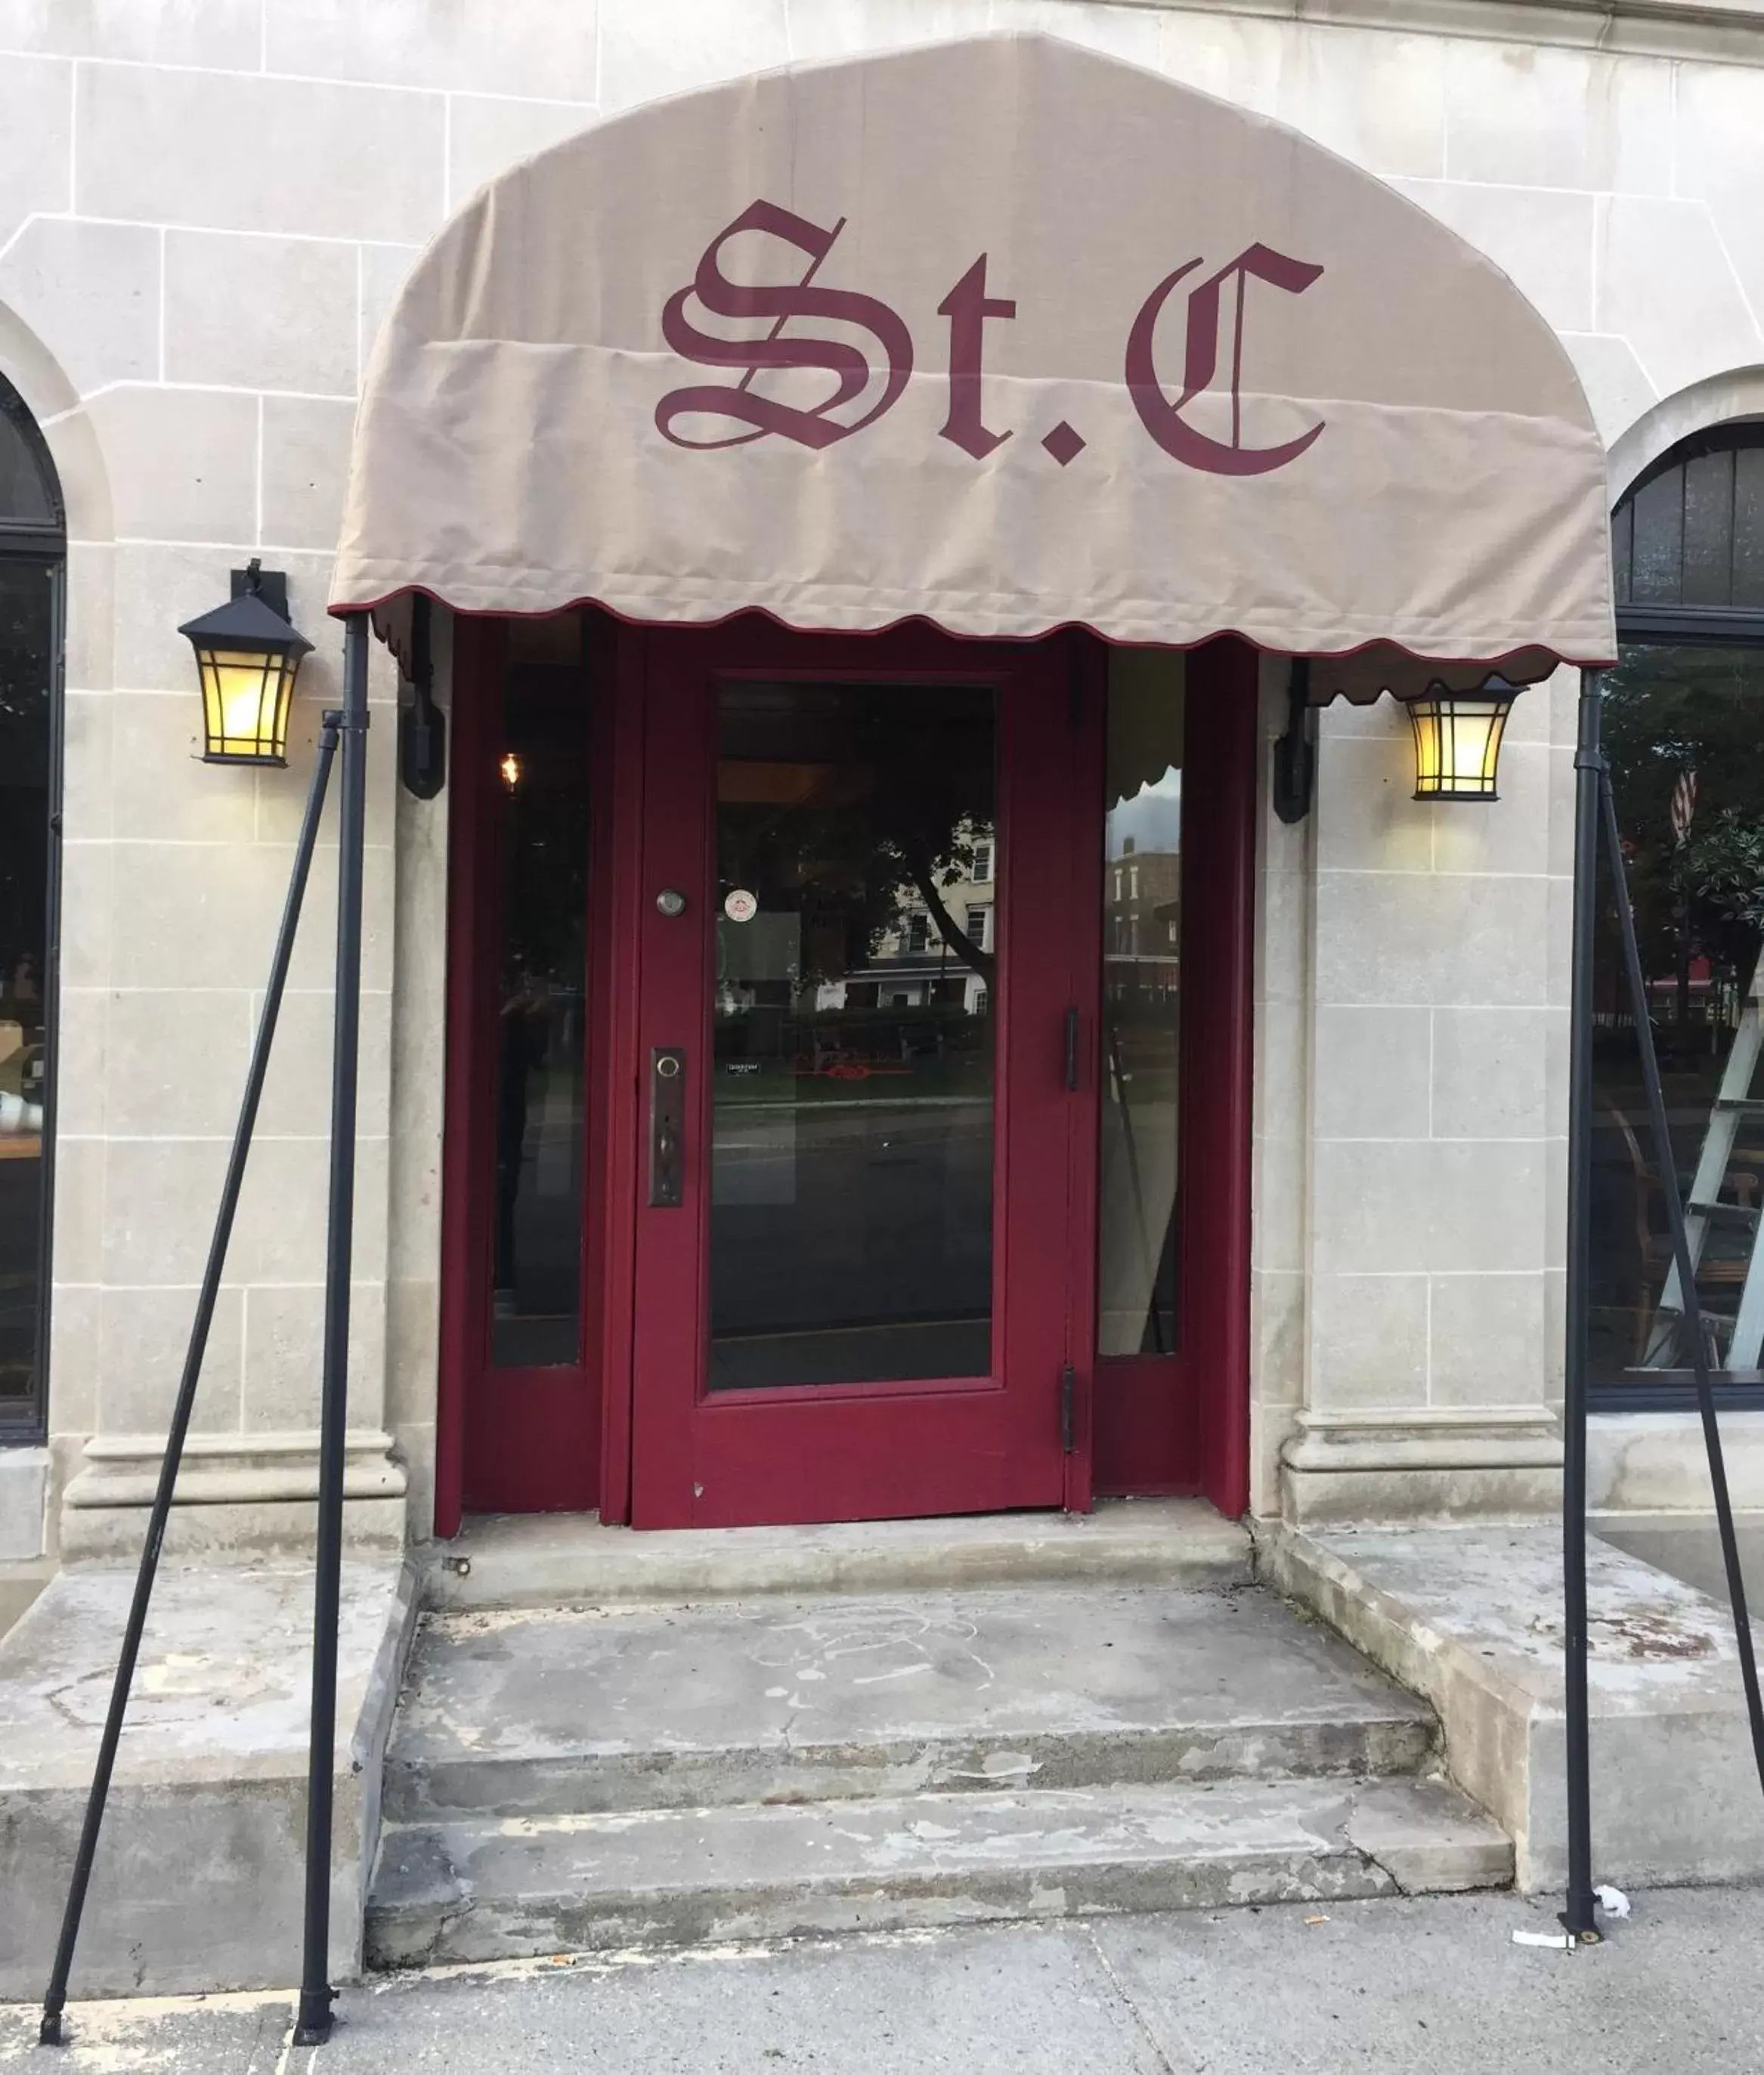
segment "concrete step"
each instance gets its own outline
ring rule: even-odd
[[[385,1813],[404,1823],[834,1800],[1017,1786],[1062,1789],[1245,1777],[1385,1775],[1418,1771],[1433,1750],[1434,1717],[1329,1632],[1263,1592],[1201,1592],[1087,1586],[791,1601],[773,1598],[682,1609],[636,1607],[429,1616],[416,1642],[386,1768]]]
[[[367,1916],[367,1960],[379,1968],[490,1961],[555,1952],[656,1947],[1091,1914],[1346,1899],[1504,1885],[1511,1877],[1512,1849],[1505,1835],[1457,1791],[1437,1781],[1292,1781],[919,1795],[789,1807],[732,1807],[443,1824],[393,1829],[385,1834]]]
[[[1196,1498],[1103,1501],[1093,1514],[1024,1513],[882,1522],[635,1534],[588,1515],[481,1516],[468,1521],[459,1535],[437,1552],[424,1593],[427,1605],[453,1611],[644,1601],[674,1604],[782,1593],[797,1597],[1069,1582],[1146,1584],[1190,1589],[1251,1583],[1253,1547],[1248,1530]]]

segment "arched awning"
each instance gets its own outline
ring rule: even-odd
[[[1394,191],[1295,133],[1137,68],[1039,35],[999,35],[762,75],[640,108],[516,167],[469,204],[420,259],[378,342],[358,421],[332,606],[357,608],[419,590],[468,613],[545,613],[589,600],[638,621],[702,623],[756,609],[801,629],[870,630],[918,615],[960,636],[1021,638],[1078,623],[1118,641],[1186,646],[1229,631],[1273,650],[1345,659],[1316,688],[1365,694],[1422,672],[1463,682],[1497,663],[1515,679],[1614,655],[1604,449],[1567,356],[1538,313],[1489,261]]]

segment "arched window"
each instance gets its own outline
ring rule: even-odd
[[[1604,725],[1650,996],[1650,1013],[1665,1076],[1677,1183],[1686,1195],[1701,1304],[1729,1393],[1764,1401],[1764,421],[1741,421],[1694,436],[1658,459],[1621,499],[1612,521],[1621,661],[1607,678]],[[1588,1367],[1604,1400],[1631,1407],[1676,1402],[1688,1391],[1690,1352],[1666,1232],[1663,1184],[1649,1139],[1633,1018],[1626,1005],[1613,911],[1603,902],[1596,959],[1593,1252]]]
[[[17,393],[0,380],[0,1443],[35,1439],[43,1430],[52,1112],[51,1062],[54,1023],[64,515],[56,476],[39,430]]]

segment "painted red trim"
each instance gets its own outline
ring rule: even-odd
[[[335,618],[377,609],[406,595],[426,597],[462,619],[506,620],[552,618],[567,611],[591,609],[629,626],[702,632],[732,626],[745,618],[764,622],[782,631],[834,640],[868,638],[894,634],[914,625],[925,627],[946,640],[1004,644],[1032,644],[1066,633],[1086,634],[1111,646],[1166,648],[1191,652],[1215,641],[1229,639],[1256,648],[1255,638],[1240,629],[1222,627],[1187,643],[1123,643],[1087,621],[1054,621],[1032,632],[975,634],[945,627],[926,614],[909,614],[869,628],[824,627],[789,622],[764,607],[742,607],[714,619],[652,620],[637,619],[585,593],[545,611],[487,611],[462,607],[425,586],[407,584],[366,603],[331,603],[326,611]],[[1320,660],[1340,661],[1385,646],[1416,661],[1450,667],[1498,669],[1503,663],[1541,648],[1561,666],[1588,669],[1613,668],[1619,659],[1615,654],[1590,658],[1560,653],[1540,643],[1522,643],[1492,655],[1446,657],[1416,650],[1384,637],[1375,637],[1348,648],[1328,650],[1286,650],[1261,643],[1261,652],[1288,657],[1305,655]]]
[[[473,619],[455,627],[451,694],[449,808],[448,939],[436,1451],[435,1533],[448,1539],[459,1530],[464,1504],[466,1403],[481,1276],[474,1274],[473,1191],[474,1128],[482,1106],[474,1100],[474,1078],[479,1070],[477,1003],[480,967],[483,814],[472,777],[485,762],[487,717],[493,711],[503,640],[496,622]]]
[[[1257,652],[1243,642],[1223,640],[1190,660],[1186,726],[1190,757],[1217,774],[1216,784],[1185,788],[1183,963],[1217,979],[1213,985],[1184,991],[1182,1069],[1186,1091],[1182,1122],[1182,1197],[1195,1214],[1185,1218],[1181,1270],[1186,1356],[1198,1421],[1196,1452],[1200,1491],[1222,1512],[1236,1518],[1249,1506],[1250,1309],[1255,841],[1261,774]]]

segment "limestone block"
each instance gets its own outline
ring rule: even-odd
[[[200,1279],[209,1234],[208,1210],[217,1203],[227,1149],[226,1140],[111,1140],[105,1149],[102,1274],[92,1278],[120,1286],[193,1285]],[[265,1139],[253,1145],[229,1259],[229,1275],[241,1282],[313,1282],[323,1279],[328,1141],[321,1134],[304,1138]],[[365,1138],[358,1143],[356,1242],[362,1262],[377,1261],[384,1246],[384,1139]],[[168,1203],[193,1206],[190,1216],[169,1220],[164,1211]]]
[[[62,986],[58,992],[56,1062],[57,1132],[76,1137],[103,1136],[107,1124],[108,1091],[106,1064],[110,994],[108,989]]]
[[[1319,1002],[1427,1003],[1475,999],[1493,1004],[1536,1006],[1547,1001],[1549,940],[1546,929],[1549,881],[1519,875],[1342,873],[1320,870],[1315,885],[1315,993]]]
[[[1597,242],[1598,298],[1592,329],[1625,337],[1654,388],[1667,396],[1704,377],[1756,362],[1764,355],[1764,342],[1708,209],[1704,204],[1617,196],[1600,200]]]
[[[1331,150],[1377,175],[1437,178],[1446,174],[1447,80],[1457,57],[1456,47],[1437,37],[1369,33],[1344,27],[1307,26],[1302,22],[1286,30],[1273,113]]]
[[[203,763],[203,716],[192,661],[188,689],[182,691],[126,691],[109,695],[113,776],[110,799],[111,835],[129,842],[251,843],[256,833],[258,781],[249,769],[227,770]]]
[[[337,539],[346,490],[355,408],[353,400],[337,401],[267,396],[263,400],[263,537],[277,549],[287,545],[330,551]]]
[[[1276,1528],[1261,1539],[1257,1555],[1271,1583],[1308,1605],[1389,1673],[1434,1704],[1441,1721],[1450,1775],[1493,1814],[1515,1841],[1517,1883],[1527,1892],[1560,1885],[1565,1874],[1562,1562],[1559,1526],[1546,1523],[1304,1535]],[[1593,1539],[1588,1553],[1593,1878],[1625,1887],[1758,1878],[1764,1870],[1764,1811],[1759,1805],[1729,1615],[1705,1594]]]
[[[318,1483],[318,1435],[309,1429],[294,1433],[192,1432],[182,1457],[164,1551],[172,1561],[279,1558],[310,1564]],[[97,1435],[85,1441],[78,1471],[65,1486],[60,1522],[61,1554],[66,1563],[132,1564],[138,1561],[161,1469],[165,1439],[163,1427],[152,1432]],[[403,1547],[405,1477],[387,1434],[371,1427],[358,1427],[347,1435],[344,1477],[346,1546],[355,1551],[397,1551]]]
[[[64,1283],[97,1283],[101,1281],[106,1245],[106,1148],[104,1141],[61,1133],[56,1145],[53,1198],[52,1265],[58,1289]]]
[[[255,72],[261,60],[262,0],[82,0],[79,5],[60,4],[58,0],[0,0],[0,49],[130,61],[144,65],[195,66]]]
[[[1421,1274],[1319,1274],[1313,1277],[1310,1304],[1309,1402],[1318,1408],[1349,1406],[1397,1407],[1424,1404],[1427,1394],[1429,1278]]]
[[[265,0],[263,49],[267,71],[298,76],[510,95],[594,100],[596,89],[596,0],[499,0],[495,8],[437,6],[433,0],[379,0],[366,10],[346,0]],[[614,12],[620,0],[602,0],[601,13]]]
[[[310,1568],[188,1570],[172,1564],[164,1573],[154,1601],[80,1944],[72,1993],[80,1996],[283,1985],[299,1969],[311,1615]],[[89,1569],[55,1578],[0,1645],[0,1998],[40,1996],[86,1796],[133,1576],[128,1571]],[[415,1587],[394,1561],[345,1565],[342,1606],[332,1901],[332,1978],[346,1981],[360,1973],[364,1891],[379,1832],[379,1772],[415,1615]]]
[[[106,1288],[100,1294],[97,1416],[101,1431],[164,1435],[168,1428],[187,1352],[198,1292],[192,1288]],[[218,1294],[193,1417],[193,1431],[235,1434],[239,1427],[243,1299],[238,1287],[222,1287]],[[193,1225],[206,1226],[215,1206],[193,1199],[184,1212]]]
[[[597,98],[608,111],[787,62],[791,54],[785,0],[607,0],[601,18],[601,64]]]
[[[70,694],[107,691],[112,685],[115,549],[107,540],[75,539],[68,545],[66,567],[65,690]],[[64,787],[78,782],[78,773],[64,768]],[[80,420],[89,435],[89,425],[81,412]],[[64,814],[67,813],[68,797],[64,790]]]
[[[360,259],[360,304],[358,322],[358,364],[366,373],[379,329],[408,278],[421,249],[417,246],[365,242],[358,247]],[[453,192],[455,205],[465,198],[456,188]]]
[[[988,0],[805,0],[791,8],[789,27],[793,56],[800,60],[831,60],[884,49],[984,33],[994,24]]]
[[[1764,226],[1757,201],[1764,180],[1764,72],[1754,64],[1681,65],[1678,68],[1674,134],[1677,196],[1699,198],[1708,204],[1720,238],[1755,313],[1764,309]]]
[[[54,1286],[50,1311],[48,1422],[52,1439],[60,1440],[63,1456],[77,1455],[77,1447],[97,1424],[97,1390],[101,1290],[94,1284],[81,1284],[59,1278]],[[56,1272],[64,1277],[60,1242],[60,1154],[58,1150]],[[59,1511],[59,1496],[51,1503]]]
[[[1563,341],[1590,404],[1600,432],[1608,446],[1614,443],[1658,400],[1658,394],[1627,340],[1600,334],[1569,334]],[[1625,486],[1613,483],[1613,495],[1618,495]]]
[[[81,214],[226,229],[421,243],[438,225],[443,210],[445,106],[440,95],[251,75],[97,64],[81,67],[77,86],[78,151],[75,206]]]
[[[107,692],[68,689],[63,702],[63,831],[87,843],[102,840],[112,830],[114,717],[114,695]]]
[[[351,245],[328,240],[173,229],[165,234],[164,378],[171,382],[353,397],[356,391],[357,256]]]
[[[1287,41],[1292,32],[1288,23],[1246,14],[1218,14],[1174,9],[1159,11],[1158,67],[1183,83],[1256,113],[1271,115],[1276,112]]]
[[[1540,1404],[1449,1406],[1311,1406],[1295,1414],[1296,1431],[1282,1448],[1281,1511],[1285,1520],[1300,1526],[1439,1524],[1484,1518],[1518,1518],[1560,1514],[1563,1450],[1558,1423],[1548,1408]]]
[[[1158,64],[1162,48],[1161,28],[1154,11],[1137,5],[1098,5],[1098,0],[994,0],[991,25],[994,30],[1046,33],[1148,68]]]
[[[46,1548],[49,1454],[45,1448],[0,1447],[0,1563],[31,1562],[43,1555]]]
[[[25,226],[0,258],[0,298],[34,329],[82,395],[118,381],[159,379],[160,234],[151,226],[39,217]]]
[[[1389,725],[1378,735],[1336,734],[1331,723],[1339,708],[1332,707],[1321,723],[1316,803],[1316,858],[1319,868],[1409,873],[1433,868],[1436,810],[1415,801],[1413,736],[1407,719],[1389,701],[1379,702]]]
[[[260,1111],[259,1128],[267,1136],[305,1136],[329,1130],[333,996],[328,987],[290,992],[284,1000]],[[390,996],[383,990],[364,991],[359,1057],[362,1091],[386,1086],[390,1039]],[[364,1101],[363,1123],[375,1111]],[[253,1014],[262,1000],[260,992],[253,997]]]
[[[1566,1025],[1561,1012],[1539,1008],[1442,1005],[1432,1010],[1432,1135],[1445,1138],[1523,1138],[1543,1137],[1550,1128],[1548,1095],[1551,1081],[1562,1077],[1551,1068],[1565,1066]]]
[[[1623,329],[1621,325],[1594,324],[1592,309],[1595,201],[1591,195],[1508,184],[1498,185],[1400,180],[1393,183],[1500,266],[1558,330]]]
[[[72,66],[56,60],[11,56],[0,70],[0,240],[10,236],[33,213],[66,211],[72,205]]]
[[[1318,1141],[1313,1148],[1313,1265],[1319,1276],[1450,1271],[1526,1271],[1543,1261],[1545,1201],[1544,1153],[1542,1141]]]
[[[449,209],[458,209],[482,185],[510,167],[589,128],[598,118],[598,108],[590,101],[495,98],[462,93],[451,99],[448,135],[448,193]]]
[[[1700,1514],[1712,1505],[1706,1448],[1700,1415],[1688,1408],[1680,1412],[1641,1413],[1599,1412],[1588,1419],[1588,1504],[1594,1510],[1620,1514]],[[1722,1410],[1720,1427],[1731,1494],[1736,1509],[1764,1509],[1764,1411]]]
[[[324,1292],[322,1284],[253,1286],[244,1293],[244,1357],[243,1424],[246,1433],[284,1431],[316,1426],[320,1411]],[[350,1291],[350,1417],[357,1426],[378,1427],[383,1403],[387,1299],[384,1280],[355,1280]]]
[[[233,1128],[244,1083],[253,1033],[255,1000],[246,988],[196,990],[168,987],[122,989],[110,994],[107,1009],[105,1104],[107,1129],[124,1137],[226,1136]]]
[[[1545,1336],[1547,1318],[1543,1274],[1540,1269],[1531,1272],[1484,1274],[1435,1274],[1430,1278],[1429,1344],[1430,1401],[1436,1406],[1532,1405],[1545,1398]]]
[[[1672,190],[1672,68],[1668,64],[1528,43],[1502,44],[1465,39],[1451,44],[1447,89],[1448,134],[1447,178],[1466,181],[1667,195]]]
[[[1427,1137],[1434,1128],[1431,1060],[1434,1015],[1426,1007],[1325,1004],[1315,1010],[1312,1064],[1312,1128],[1318,1138],[1415,1139]]]
[[[88,408],[105,458],[118,532],[159,541],[250,540],[256,536],[258,409],[255,396],[228,391],[170,389],[144,385],[114,388],[93,398]],[[217,604],[226,596],[226,564],[222,563],[209,599]],[[119,645],[118,681],[128,683]]]

